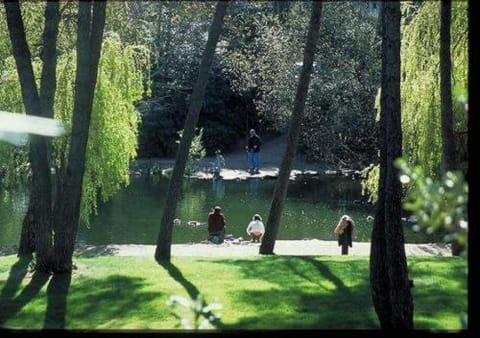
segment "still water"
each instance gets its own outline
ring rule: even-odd
[[[340,217],[344,214],[349,214],[354,220],[356,224],[354,240],[368,242],[370,238],[372,224],[365,219],[369,215],[374,215],[374,210],[370,205],[360,202],[366,199],[361,193],[360,182],[344,177],[330,177],[290,181],[277,240],[304,239],[336,240],[333,230]],[[239,237],[248,238],[245,230],[248,223],[255,213],[260,213],[266,225],[275,181],[254,178],[241,181],[205,180],[185,179],[182,186],[182,196],[176,213],[180,223],[173,226],[173,244],[182,243],[200,242],[206,239],[207,233],[206,221],[209,210],[216,205],[221,206],[227,221],[227,233]],[[165,178],[156,179],[140,177],[132,179],[130,185],[118,193],[109,201],[99,206],[98,214],[91,217],[89,226],[80,225],[77,242],[85,244],[155,244],[159,230],[160,222],[169,181]],[[21,222],[28,202],[27,190],[15,193],[8,198],[0,194],[0,246],[9,246],[17,244],[20,237]],[[413,232],[409,226],[404,226],[405,240],[409,244],[436,241],[426,234]]]

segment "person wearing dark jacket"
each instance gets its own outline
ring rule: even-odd
[[[212,209],[208,215],[208,231],[209,235],[208,240],[216,244],[220,244],[224,242],[225,232],[226,223],[224,215],[221,211],[221,207],[217,206]]]
[[[259,173],[259,155],[260,147],[262,143],[261,139],[256,133],[254,129],[249,130],[249,136],[247,148],[248,157],[249,165],[250,165],[249,172],[252,174]]]
[[[340,219],[337,225],[334,230],[334,233],[338,235],[338,245],[342,247],[341,252],[342,255],[348,255],[348,247],[352,247],[352,241],[354,225],[354,221],[351,217],[347,215],[343,215]]]

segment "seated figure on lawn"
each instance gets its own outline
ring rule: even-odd
[[[208,240],[213,243],[220,244],[224,242],[226,224],[225,217],[221,210],[221,206],[217,206],[212,209],[208,215]]]

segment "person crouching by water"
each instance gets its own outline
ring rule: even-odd
[[[352,247],[352,241],[354,226],[354,222],[351,217],[347,215],[343,215],[340,219],[337,225],[334,230],[334,233],[338,235],[338,245],[342,247],[341,252],[342,255],[348,255],[348,247]]]
[[[208,214],[208,234],[209,232],[208,240],[213,243],[218,244],[223,243],[225,235],[225,231],[226,223],[224,214],[221,212],[221,208],[219,206],[215,206]]]
[[[260,242],[262,238],[265,231],[265,228],[260,215],[259,214],[255,214],[247,227],[246,232],[250,235],[252,242]]]

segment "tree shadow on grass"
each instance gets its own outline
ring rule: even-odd
[[[328,267],[328,266],[323,263],[308,256],[298,256],[298,261],[304,261],[305,263],[313,265],[322,277],[332,282],[339,291],[347,294],[352,291],[344,284],[342,279],[333,273]],[[302,276],[304,270],[296,268],[294,264],[291,271],[297,275]],[[305,275],[304,278],[308,279],[308,276]],[[310,281],[315,282],[315,279]]]
[[[33,260],[33,255],[19,256],[19,260],[11,266],[9,276],[0,294],[0,325],[3,325],[8,319],[12,318],[29,302],[35,298],[50,278],[47,289],[48,305],[45,320],[45,328],[64,328],[65,323],[66,299],[71,280],[71,274],[53,275],[50,280],[51,274],[38,272],[34,272],[29,283],[16,298],[15,295],[19,289],[23,279],[27,276],[30,264]]]
[[[44,326],[45,329],[65,329],[65,319],[67,303],[67,297],[71,282],[72,277],[70,273],[64,273],[62,274],[54,274],[50,281],[47,288],[47,299],[48,299],[45,317]]]
[[[187,292],[189,296],[192,300],[195,300],[200,292],[197,287],[184,277],[183,273],[170,261],[165,260],[158,263],[169,273],[172,278],[182,285]],[[223,329],[224,325],[220,322],[216,322],[211,325],[219,329]],[[207,316],[211,314],[211,311],[205,314]]]
[[[81,325],[81,328],[89,330],[106,327],[117,327],[121,328],[124,323],[120,320],[123,318],[129,318],[129,322],[148,322],[153,314],[158,311],[154,300],[162,296],[162,292],[156,292],[142,291],[148,285],[147,281],[143,278],[120,275],[111,275],[105,278],[86,278],[78,279],[75,283],[71,285],[68,297],[68,317],[81,319],[76,325]],[[62,281],[63,284],[65,287],[66,281]],[[88,328],[83,326],[88,324]]]
[[[191,299],[196,299],[197,296],[200,292],[197,287],[184,277],[181,271],[173,264],[169,261],[163,261],[159,263],[169,274],[172,278],[182,285],[187,292]]]
[[[22,281],[25,277],[28,271],[29,264],[33,261],[33,255],[23,255],[25,256],[20,256],[18,261],[14,264],[12,266],[10,270],[8,278],[0,294],[0,300],[2,303],[7,300],[12,299],[16,293]]]
[[[46,273],[40,272],[35,271],[33,274],[29,283],[21,292],[17,297],[13,298],[13,297],[2,300],[2,304],[0,306],[0,326],[2,326],[8,319],[12,318],[21,311],[23,307],[36,297],[45,284],[47,283],[51,275]],[[8,290],[7,294],[11,294],[12,296],[16,293]],[[18,288],[19,284],[15,285],[12,284],[9,286]]]
[[[273,287],[259,289],[254,287],[239,292],[234,297],[235,306],[255,309],[252,314],[244,317],[232,324],[224,326],[225,329],[274,330],[288,330],[297,329],[320,330],[325,329],[348,330],[355,329],[370,330],[379,328],[370,295],[368,264],[353,273],[356,280],[350,280],[351,285],[346,284],[342,278],[342,272],[350,268],[347,260],[337,266],[329,265],[316,258],[305,256],[283,256],[270,259],[250,260],[236,260],[235,264],[241,268],[242,279],[256,279],[271,283]],[[214,262],[231,265],[233,261],[225,260]],[[283,270],[290,270],[287,275],[277,273]],[[348,311],[348,322],[344,315]]]

